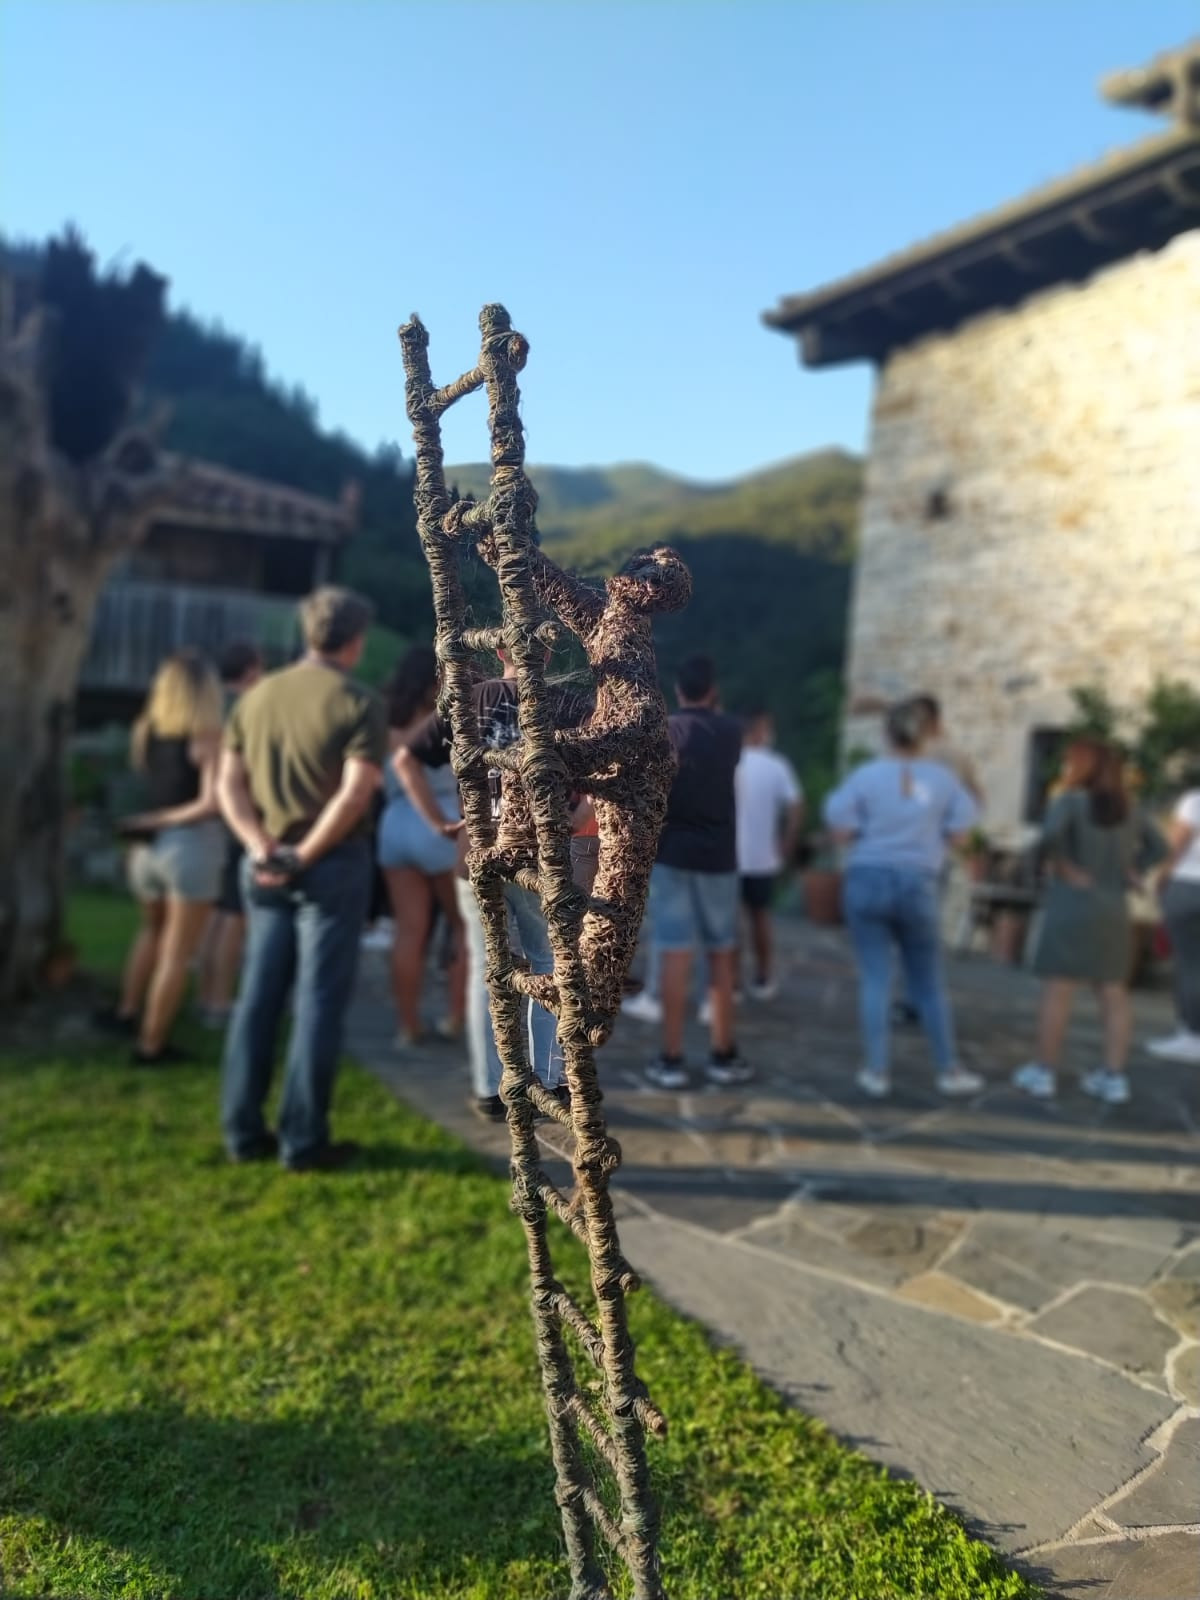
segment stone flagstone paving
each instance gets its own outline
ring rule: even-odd
[[[764,1378],[895,1473],[913,1476],[1062,1600],[1198,1600],[1200,1584],[1200,1068],[1165,1065],[1135,1051],[1133,1104],[1102,1108],[1077,1093],[1071,1075],[1098,1061],[1099,1031],[1091,1005],[1081,1005],[1059,1102],[1029,1103],[1005,1081],[1031,1051],[1038,987],[1027,975],[974,958],[951,965],[963,1060],[988,1078],[986,1091],[966,1105],[938,1099],[919,1033],[896,1034],[893,1100],[876,1104],[857,1094],[853,971],[841,933],[782,919],[780,999],[740,1011],[739,1042],[760,1075],[746,1090],[667,1094],[644,1087],[638,1069],[656,1047],[655,1031],[624,1018],[600,1060],[607,1116],[625,1157],[618,1173],[624,1252],[666,1299],[738,1348]],[[499,1161],[507,1154],[506,1132],[470,1115],[465,1062],[445,1044],[397,1054],[383,957],[365,954],[349,1047],[403,1099]],[[1168,1030],[1165,995],[1138,995],[1138,1038]],[[545,1145],[564,1150],[563,1129],[546,1124]],[[704,1033],[696,1026],[688,1046],[702,1063]]]

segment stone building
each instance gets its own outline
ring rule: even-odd
[[[868,359],[878,368],[847,671],[846,747],[874,744],[879,717],[854,716],[854,705],[924,688],[941,696],[952,737],[976,760],[987,791],[989,824],[1011,835],[1040,813],[1046,749],[1069,716],[1071,687],[1103,683],[1119,704],[1137,701],[1159,674],[1200,684],[1200,42],[1106,84],[1110,99],[1168,113],[1170,127],[1097,163],[823,289],[783,300],[764,320],[795,337],[808,367]]]

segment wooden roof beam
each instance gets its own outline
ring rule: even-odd
[[[1018,235],[1003,240],[997,252],[998,256],[1022,276],[1038,278],[1046,271],[1045,257],[1029,250],[1027,242],[1023,242]]]
[[[947,266],[937,270],[934,280],[949,300],[957,304],[968,303],[972,298],[970,293],[964,286],[954,269]]]
[[[1200,189],[1186,169],[1182,169],[1177,165],[1165,169],[1160,176],[1162,185],[1172,199],[1186,209],[1200,207]]]
[[[1115,229],[1099,221],[1095,209],[1081,205],[1070,212],[1070,219],[1078,231],[1090,242],[1101,245],[1119,245],[1125,236],[1124,230]]]

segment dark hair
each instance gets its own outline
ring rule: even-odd
[[[933,694],[922,693],[912,697],[912,703],[928,720],[932,726],[940,722],[942,713],[940,701]]]
[[[930,730],[927,710],[918,697],[897,702],[889,708],[885,718],[885,731],[890,744],[899,751],[909,753],[917,750]]]
[[[744,702],[741,711],[741,719],[744,725],[748,727],[771,716],[771,710],[765,699],[761,697],[752,697]]]
[[[680,666],[676,674],[676,685],[681,698],[690,702],[700,702],[712,693],[716,683],[715,666],[710,656],[698,654],[686,659]]]
[[[386,694],[390,726],[400,728],[408,726],[423,708],[431,705],[438,685],[438,664],[435,650],[431,646],[419,645],[410,648],[398,663],[387,685]]]
[[[308,648],[322,654],[335,654],[357,640],[366,633],[374,617],[374,608],[368,600],[351,590],[336,585],[326,585],[314,591],[302,601],[299,610],[303,635]]]
[[[246,640],[234,640],[227,644],[222,650],[218,660],[218,670],[222,682],[227,685],[237,684],[250,671],[263,665],[263,658],[257,646]]]
[[[1071,786],[1088,793],[1091,819],[1095,825],[1102,827],[1118,826],[1129,816],[1130,804],[1125,782],[1125,757],[1119,746],[1098,738],[1084,736],[1071,741],[1064,753],[1063,764]]]

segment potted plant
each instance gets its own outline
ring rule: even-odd
[[[969,831],[963,846],[963,858],[969,876],[973,882],[984,882],[988,877],[992,847],[990,839],[982,828],[975,826]]]

